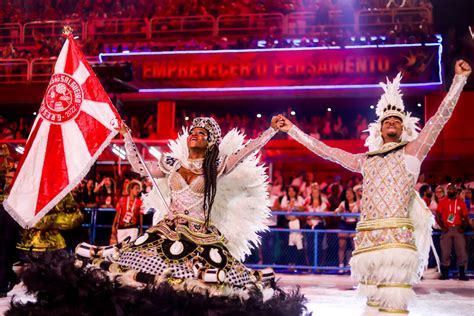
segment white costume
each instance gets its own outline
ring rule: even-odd
[[[421,164],[446,122],[450,118],[466,80],[466,76],[456,75],[449,91],[436,113],[418,134],[416,130],[416,118],[410,117],[410,113],[405,113],[399,89],[400,74],[392,83],[382,84],[385,91],[377,106],[378,120],[369,126],[370,135],[365,142],[371,152],[363,154],[352,154],[336,148],[332,148],[317,140],[310,137],[294,126],[288,132],[292,137],[320,156],[340,164],[349,170],[363,174],[363,197],[361,203],[361,217],[357,227],[357,233],[354,239],[355,249],[350,263],[352,275],[360,282],[359,290],[368,298],[367,305],[378,307],[380,312],[397,313],[408,313],[407,306],[409,299],[414,295],[412,284],[418,281],[427,262],[433,219],[431,214],[414,190]],[[402,119],[404,128],[400,142],[383,144],[381,133],[381,124],[384,119],[394,115]]]

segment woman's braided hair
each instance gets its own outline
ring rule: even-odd
[[[204,196],[204,204],[205,219],[206,226],[209,222],[211,212],[215,197],[217,189],[216,181],[217,179],[217,170],[219,151],[219,147],[214,144],[207,149],[205,155],[203,166],[204,177],[205,181]]]
[[[219,151],[219,145],[221,141],[221,131],[219,126],[213,118],[209,117],[199,117],[194,119],[190,130],[197,127],[204,128],[208,133],[208,147],[206,150],[203,165],[203,170],[205,182],[203,207],[205,214],[205,225],[209,223],[211,212],[217,189],[217,174]]]

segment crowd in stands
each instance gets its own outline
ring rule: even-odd
[[[357,34],[351,31],[322,32],[316,37],[289,38],[280,36],[268,35],[262,38],[245,36],[232,40],[225,36],[218,38],[201,39],[193,38],[173,41],[165,43],[150,41],[146,42],[106,43],[94,40],[86,40],[82,42],[82,49],[87,56],[97,56],[102,53],[115,53],[127,51],[151,52],[162,51],[242,49],[277,48],[320,47],[364,45],[379,45],[392,44],[435,43],[439,41],[430,26],[423,27],[404,25],[393,29],[384,34],[374,33]],[[30,60],[38,58],[54,58],[58,56],[63,44],[63,38],[43,37],[32,46],[25,46],[10,44],[3,47],[0,57],[2,59],[26,59]]]
[[[273,211],[323,213],[330,214],[341,213],[341,216],[317,216],[273,215],[267,223],[272,228],[315,230],[321,230],[316,246],[313,233],[306,231],[301,232],[287,231],[269,233],[262,236],[262,247],[247,260],[251,263],[278,264],[293,266],[312,266],[316,259],[319,266],[339,266],[339,273],[348,272],[348,265],[353,247],[352,239],[358,217],[349,215],[359,213],[362,194],[361,175],[355,175],[342,177],[337,175],[323,178],[314,170],[292,171],[281,169],[274,169],[269,193]],[[122,167],[120,175],[117,171],[121,168],[115,166],[113,172],[95,172],[81,182],[73,192],[76,200],[81,207],[90,207],[115,208],[118,200],[127,194],[127,187],[131,180],[142,181],[142,193],[149,192],[153,186],[150,182],[140,178],[126,167]],[[421,175],[416,186],[432,211],[436,212],[438,202],[445,197],[448,183],[454,183],[458,189],[458,196],[465,201],[470,214],[474,214],[474,200],[472,196],[474,186],[474,182],[466,179],[455,179]],[[342,230],[339,232],[323,233],[326,230]],[[318,250],[318,257],[314,258],[315,246]],[[149,215],[146,225],[152,223]],[[472,247],[474,243],[468,242],[468,247]],[[434,226],[437,233],[439,227]]]
[[[327,111],[325,116],[300,116],[291,114],[291,109],[289,109],[287,115],[303,130],[312,136],[318,139],[328,140],[347,139],[364,139],[367,135],[363,131],[367,129],[367,119],[360,114],[356,115],[351,122],[347,122],[338,115],[333,115],[334,112]],[[246,115],[237,115],[228,114],[221,116],[217,115],[213,115],[221,127],[224,134],[235,127],[251,138],[255,138],[268,127],[269,118],[263,114],[259,117],[250,117]],[[185,117],[190,121],[199,114],[193,113],[187,117],[186,113],[178,118],[177,126],[186,126]],[[277,139],[287,138],[286,134],[281,133],[276,136]]]
[[[310,170],[299,173],[292,172],[284,174],[282,170],[276,170],[273,174],[273,179],[270,196],[273,201],[273,210],[292,212],[296,211],[322,213],[328,212],[353,213],[358,213],[360,209],[360,202],[362,195],[362,178],[358,175],[343,179],[339,176],[329,176],[318,183],[314,172]],[[312,234],[293,232],[279,236],[284,239],[279,245],[286,257],[268,259],[261,255],[260,260],[274,263],[280,260],[281,264],[311,265],[315,257],[311,258],[312,251],[317,245],[319,255],[318,262],[322,265],[334,266],[338,264],[340,268],[346,267],[353,249],[352,239],[353,235],[345,231],[335,234],[323,234],[319,244],[314,246]],[[439,201],[445,197],[448,184],[452,183],[456,185],[458,198],[464,201],[470,214],[474,214],[474,200],[472,196],[474,188],[474,182],[466,179],[453,179],[448,176],[444,178],[430,175],[426,176],[422,174],[418,180],[416,188],[432,212],[436,214]],[[306,229],[338,229],[351,231],[355,229],[357,218],[348,216],[335,217],[299,216],[288,215],[279,217],[270,224],[275,228]],[[441,232],[440,226],[434,225],[435,232]],[[472,247],[471,237],[468,237],[468,247]],[[472,219],[469,226],[474,227]]]
[[[321,32],[317,37],[287,38],[279,36],[271,36],[261,39],[245,36],[232,42],[226,37],[215,39],[204,40],[200,39],[191,39],[187,41],[178,41],[167,46],[159,45],[160,46],[133,44],[128,46],[120,45],[110,45],[104,48],[104,45],[98,45],[107,53],[111,52],[134,51],[152,51],[175,50],[211,50],[234,49],[284,48],[311,47],[326,47],[337,46],[342,47],[358,45],[371,45],[429,43],[435,43],[439,41],[432,30],[430,26],[421,27],[417,25],[412,26],[407,25],[403,26],[397,26],[385,34],[375,33],[376,35],[367,32],[363,35],[357,34],[351,31]],[[92,51],[97,53],[97,49]]]
[[[276,12],[286,14],[299,11],[320,11],[323,17],[330,10],[347,10],[375,8],[384,8],[390,3],[389,7],[398,7],[397,2],[392,0],[277,0],[247,0],[243,1],[227,0],[182,0],[178,1],[166,0],[93,0],[51,0],[45,1],[23,0],[12,0],[2,2],[0,13],[0,23],[24,22],[42,20],[79,19],[87,20],[93,18],[145,18],[179,16],[210,15],[216,16],[223,15],[234,15],[256,13],[272,13]],[[426,0],[406,0],[403,7],[411,7],[415,6],[430,7],[430,2]]]
[[[267,35],[254,37],[246,35],[230,40],[225,36],[202,38],[194,38],[188,34],[184,37],[164,44],[162,40],[158,41],[150,40],[145,42],[108,40],[109,44],[95,39],[93,35],[81,40],[84,52],[90,56],[97,56],[101,53],[128,51],[200,50],[266,48],[316,47],[331,46],[395,44],[436,42],[437,40],[428,19],[412,24],[402,20],[387,31],[357,34],[355,31],[318,29],[318,25],[353,23],[354,9],[382,8],[392,1],[384,0],[345,0],[303,0],[275,1],[248,0],[244,1],[190,0],[175,1],[167,0],[146,1],[114,0],[90,1],[53,0],[45,1],[18,0],[5,2],[0,13],[0,24],[13,22],[24,23],[28,21],[45,21],[75,19],[86,20],[91,19],[136,18],[148,20],[153,17],[190,16],[210,14],[216,16],[225,14],[232,15],[279,12],[288,13],[299,11],[315,12],[315,21],[305,21],[303,34],[307,34],[307,37],[295,39],[281,36],[281,26],[268,25]],[[12,44],[2,47],[1,59],[14,58],[28,59],[57,57],[62,46],[63,38],[47,36],[36,30],[33,34],[35,45],[25,45]],[[422,7],[432,11],[431,3],[424,0],[406,0],[402,5]],[[329,10],[338,10],[342,12],[342,18],[329,20]],[[301,27],[300,23],[295,23],[293,32]],[[5,28],[2,32],[8,32]]]
[[[397,7],[421,7],[432,8],[429,0],[407,0],[403,1],[385,0],[261,0],[247,0],[243,1],[227,0],[182,0],[178,1],[166,0],[156,0],[152,1],[144,0],[98,0],[94,1],[88,0],[75,1],[71,0],[53,0],[45,1],[23,0],[12,0],[3,2],[0,18],[0,23],[15,22],[23,22],[39,20],[73,19],[108,18],[144,18],[178,16],[210,15],[217,16],[226,14],[231,15],[258,13],[272,13],[276,12],[286,14],[299,11],[318,11],[323,18],[329,10],[346,10]]]
[[[333,116],[332,112],[327,112],[325,116],[292,116],[288,113],[296,124],[315,138],[326,140],[341,139],[365,139],[366,135],[363,131],[367,129],[367,119],[358,113],[351,122],[346,122],[338,115]],[[255,138],[268,127],[269,118],[263,114],[251,117],[247,115],[229,114],[223,115],[212,115],[219,123],[224,134],[230,130],[236,128],[250,138]],[[0,116],[0,139],[20,139],[24,140],[27,138],[33,122],[34,117],[13,117],[9,118]],[[135,138],[154,140],[158,138],[156,134],[156,119],[152,114],[147,119],[134,115],[126,119],[131,129]],[[183,113],[176,118],[175,126],[177,133],[181,132],[182,126],[188,126],[194,117],[206,115],[194,113],[189,114]],[[280,139],[287,138],[286,134],[281,133],[276,136]]]
[[[368,128],[367,119],[358,113],[351,122],[346,122],[338,115],[333,115],[332,112],[326,112],[326,116],[318,116],[314,115],[310,116],[293,116],[290,109],[287,114],[297,125],[312,136],[318,139],[328,140],[347,139],[364,139],[367,135],[363,132]],[[231,114],[229,113],[224,115],[212,114],[221,127],[223,134],[235,128],[250,138],[255,138],[261,133],[268,128],[269,117],[264,114],[254,116]],[[130,120],[130,125],[135,137],[137,138],[154,139],[155,131],[154,119],[151,115],[147,121],[143,124],[137,116],[132,116]],[[188,115],[184,111],[181,115],[177,116],[175,124],[176,132],[181,132],[182,126],[188,126],[194,117],[203,116],[208,116],[208,114],[202,113],[192,113]],[[285,139],[288,135],[281,133],[276,136],[276,139]]]
[[[0,115],[0,139],[10,140],[13,139],[27,139],[32,125],[32,120],[28,120],[27,118],[23,117],[8,120],[6,117]]]

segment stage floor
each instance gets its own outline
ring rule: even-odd
[[[355,284],[348,276],[322,275],[297,275],[277,274],[282,286],[286,289],[295,288],[298,284],[308,300],[307,309],[315,315],[343,316],[348,315],[360,316],[378,315],[372,311],[366,311],[365,301],[356,295]],[[474,315],[474,280],[466,282],[454,280],[443,281],[437,280],[424,280],[414,287],[417,297],[416,302],[410,305],[411,316],[437,316],[460,315]],[[9,303],[13,295],[18,299],[26,300],[32,299],[25,294],[23,287],[19,284],[9,293],[8,298],[0,298],[0,313],[2,314],[8,309]]]

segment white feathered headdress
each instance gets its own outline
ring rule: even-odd
[[[264,166],[258,163],[258,156],[251,155],[240,163],[228,174],[224,174],[217,179],[217,190],[211,214],[211,223],[217,227],[227,240],[227,248],[234,257],[243,261],[246,256],[250,254],[252,249],[260,244],[259,232],[267,231],[266,219],[270,216],[270,203],[266,189],[267,179]],[[244,135],[233,129],[223,137],[219,147],[221,157],[233,154],[244,145]],[[185,162],[188,158],[188,150],[186,142],[188,130],[184,129],[177,139],[169,142],[170,156]],[[162,210],[167,209],[161,206],[162,203],[154,189],[144,198],[145,208],[153,207],[156,211],[153,218],[154,225],[166,215]],[[169,203],[169,189],[166,179],[158,179],[157,184]]]
[[[387,118],[393,116],[399,117],[403,123],[403,130],[401,138],[401,141],[412,141],[417,137],[419,129],[420,129],[417,124],[419,119],[415,117],[411,117],[411,112],[406,112],[404,106],[400,89],[400,84],[402,77],[401,73],[399,73],[391,83],[387,77],[387,83],[380,83],[384,91],[384,92],[377,104],[376,109],[377,120],[369,125],[367,131],[370,133],[365,142],[365,146],[369,147],[369,151],[375,151],[381,148],[383,144],[383,141],[381,131],[381,123]]]

